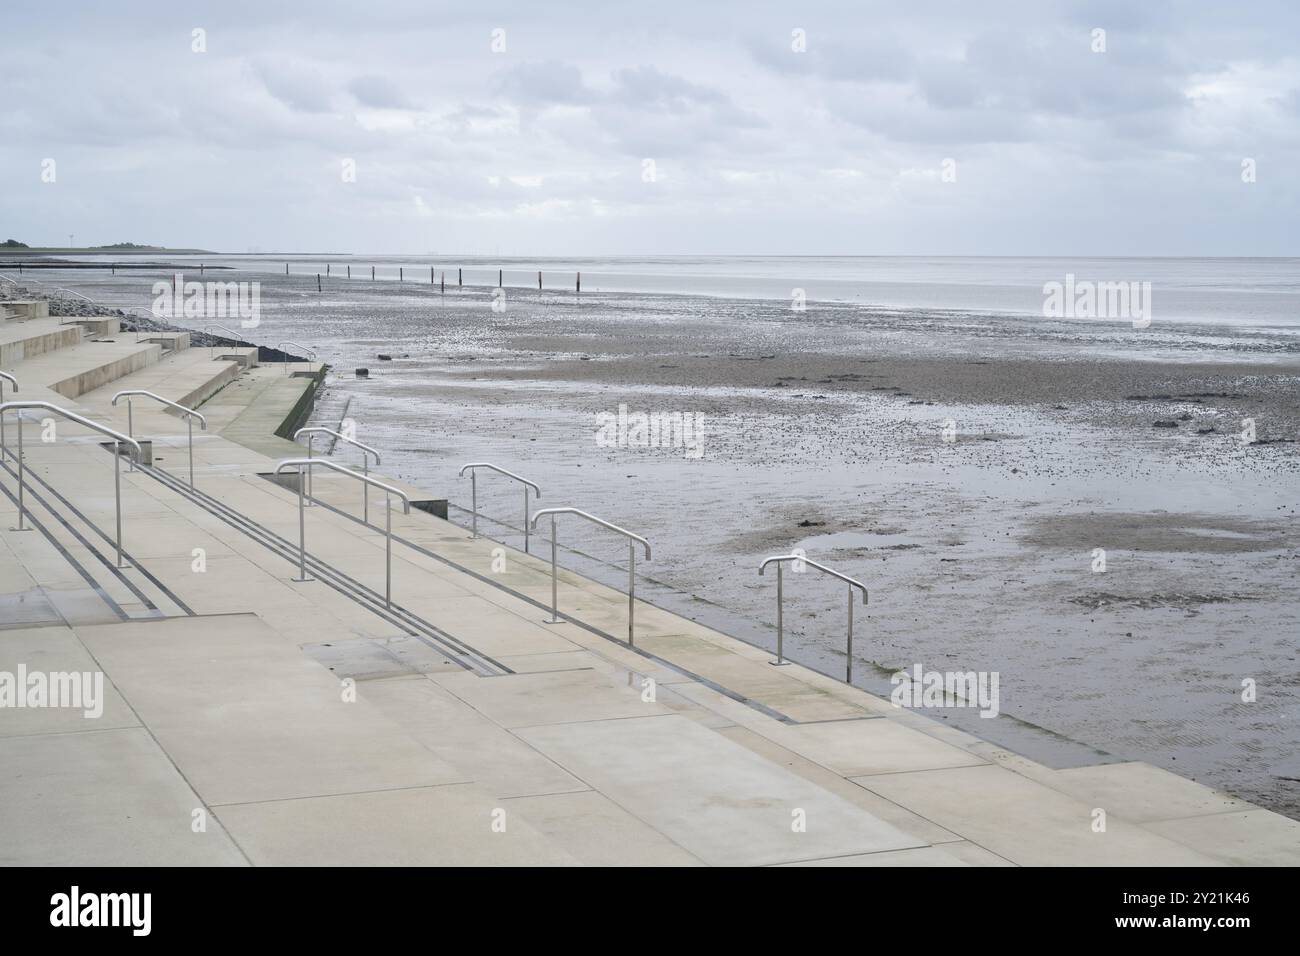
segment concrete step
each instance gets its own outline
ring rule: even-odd
[[[105,316],[101,317],[84,317],[70,318],[61,320],[64,324],[73,325],[79,325],[87,331],[89,337],[103,337],[117,335],[121,332],[120,318],[115,316]]]
[[[49,316],[48,302],[44,300],[36,300],[6,300],[3,305],[9,319],[45,318]]]
[[[149,391],[190,408],[197,408],[231,382],[243,371],[240,361],[227,358],[212,358],[208,349],[186,349],[165,355],[156,363],[132,372],[77,397],[80,404],[102,414],[120,428],[126,425],[125,406],[120,402],[116,407],[111,404],[113,396],[121,390],[140,389]],[[142,425],[136,432],[145,437],[170,434],[181,436],[187,433],[183,419],[163,406],[147,399],[133,399],[133,416]]]
[[[29,359],[16,366],[14,373],[23,384],[44,387],[67,399],[71,399],[158,362],[162,356],[162,347],[156,343],[138,342],[129,333],[109,339],[86,341]]]
[[[24,361],[65,348],[79,345],[88,336],[81,326],[64,324],[59,318],[41,318],[13,322],[0,326],[0,367],[9,369]]]

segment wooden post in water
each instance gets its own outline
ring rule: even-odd
[[[581,272],[577,272],[576,287],[576,292],[581,293]]]
[[[330,274],[330,265],[331,264],[327,263],[327,269],[326,276],[328,277]]]
[[[347,272],[347,277],[349,280],[351,276],[350,273],[350,264],[346,266]]]
[[[433,266],[430,266],[430,282],[432,285],[435,281],[435,270]]]
[[[203,263],[200,264],[200,268],[201,276],[204,272],[204,268],[205,268]]]
[[[502,275],[503,277],[503,270],[499,269],[498,282],[498,289],[503,287]]]
[[[540,292],[542,289],[542,273],[539,269],[538,274],[538,288]]]
[[[445,294],[445,271],[441,272],[440,287],[440,292]]]
[[[404,281],[404,267],[399,267],[399,282]]]
[[[458,267],[458,279],[457,284],[459,288],[463,285],[462,276],[462,269]]]
[[[286,276],[289,275],[289,265],[286,261],[285,266],[285,272]]]
[[[318,289],[318,293],[322,291],[321,284],[321,274],[316,274]]]
[[[375,279],[375,268],[376,267],[372,266],[372,281],[376,280]]]

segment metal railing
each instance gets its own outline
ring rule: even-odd
[[[812,567],[846,583],[849,585],[847,606],[848,612],[846,655],[846,682],[851,683],[852,679],[853,611],[853,588],[861,589],[863,606],[868,603],[868,593],[865,585],[800,554],[767,557],[759,566],[758,572],[761,577],[767,565],[773,563],[777,564],[777,659],[774,663],[779,666],[787,663],[783,657],[783,598],[782,565],[786,562],[795,562]]]
[[[217,329],[230,334],[231,340],[237,343],[243,340],[235,331],[223,325],[217,324],[211,324],[203,327],[200,331],[206,334],[210,334],[210,329]],[[210,351],[210,358],[214,357],[217,346],[215,342],[209,345]]]
[[[133,412],[131,398],[135,396],[147,397],[179,411],[186,417],[188,431],[189,485],[194,488],[194,468],[192,420],[198,418],[202,430],[206,431],[206,418],[195,410],[167,399],[150,391],[138,389],[118,391],[112,399],[111,405],[115,406],[120,398],[126,397],[128,409],[128,436],[133,437]]]
[[[305,547],[305,516],[303,471],[316,467],[325,467],[331,470],[354,478],[366,484],[375,486],[386,492],[386,554],[386,574],[385,605],[391,608],[391,559],[392,553],[391,496],[396,495],[402,500],[405,514],[410,513],[410,501],[408,496],[399,489],[325,459],[315,458],[285,459],[277,464],[275,473],[279,474],[289,467],[295,468],[299,476],[298,485],[300,540],[300,573],[298,581],[303,582],[311,580],[306,574]]]
[[[12,390],[15,394],[19,392],[19,387],[17,379],[12,375],[6,372],[0,371],[0,405],[4,404],[4,382],[7,381],[12,384]],[[0,416],[0,461],[3,461],[3,450],[6,446],[5,440],[4,421],[3,416]]]
[[[8,410],[14,410],[18,421],[18,530],[24,530],[23,523],[25,514],[24,497],[25,482],[22,421],[22,409],[42,409],[57,414],[114,440],[117,567],[122,567],[122,528],[120,471],[121,447],[124,443],[133,447],[137,457],[141,451],[140,445],[135,439],[54,404],[42,401],[25,401],[19,402],[0,403],[0,421]]]
[[[464,477],[466,470],[470,471],[472,500],[472,536],[477,538],[477,518],[476,469],[485,468],[523,484],[524,510],[524,547],[525,553],[529,552],[530,517],[528,492],[530,488],[534,491],[536,499],[540,499],[541,495],[539,486],[526,478],[487,462],[476,462],[464,465],[460,470],[459,477]]]
[[[289,341],[277,343],[276,348],[281,351],[284,357],[283,362],[286,376],[288,373],[288,368],[290,361],[289,353],[284,350],[281,346],[290,345],[296,348],[307,352],[310,357],[309,364],[316,361],[317,357],[316,351],[310,347]]]
[[[552,599],[552,617],[550,623],[559,623],[557,578],[558,574],[557,543],[555,517],[562,514],[573,514],[628,538],[629,542],[628,639],[629,646],[634,646],[635,554],[635,547],[638,543],[645,547],[646,560],[651,560],[651,546],[646,539],[611,523],[578,509],[570,507],[539,510],[532,518],[534,528],[539,519],[549,516],[551,527]]]
[[[367,454],[374,455],[377,466],[381,464],[380,454],[373,448],[336,431],[320,426],[299,428],[294,434],[294,441],[297,442],[299,436],[306,434],[308,438],[307,450],[309,458],[313,457],[313,442],[315,434],[326,434],[361,449],[363,453],[363,474],[368,475],[368,459]],[[363,485],[363,506],[364,522],[369,525],[368,510],[368,485]],[[308,487],[307,492],[308,504],[310,507],[312,494],[312,473],[308,471]]]

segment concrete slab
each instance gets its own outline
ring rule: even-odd
[[[515,798],[502,801],[506,808],[520,811],[533,826],[585,866],[700,866],[702,862],[650,826],[633,816],[603,795],[593,791]]]
[[[988,765],[953,769],[877,775],[855,779],[860,785],[905,807],[1019,865],[1044,866],[1214,866],[1220,861],[1108,814],[1106,832],[1093,832],[1092,805],[1069,797],[1001,767]]]
[[[871,792],[821,765],[779,745],[772,740],[746,727],[734,726],[720,730],[723,735],[781,767],[850,802],[925,844],[947,844],[959,841],[960,837],[902,806]]]
[[[716,865],[757,865],[918,846],[920,842],[863,810],[679,715],[669,715],[533,727],[518,731],[519,736],[639,818],[705,862]],[[805,816],[806,832],[794,831],[799,811]]]
[[[511,675],[486,678],[467,673],[431,675],[432,680],[502,726],[508,728],[576,721],[586,721],[645,716],[667,713],[661,705],[642,701],[639,691],[614,684],[593,670]]]
[[[99,731],[124,727],[139,726],[139,722],[113,685],[71,630],[65,627],[40,627],[21,629],[0,629],[0,670],[16,676],[20,664],[29,674],[40,673],[46,676],[57,673],[73,674],[90,675],[90,687],[93,695],[96,673],[102,683],[102,699],[96,702],[84,697],[84,702],[93,704],[100,716],[88,716],[85,707],[0,707],[0,736]]]
[[[116,686],[206,802],[214,805],[460,782],[468,779],[413,741],[362,697],[347,703],[339,680],[274,633],[252,614],[216,617],[172,619],[76,629],[78,635],[112,677]]]
[[[833,857],[784,864],[780,866],[809,867],[965,867],[970,865],[949,853],[945,849],[934,847],[919,847],[921,848]]]
[[[880,773],[891,773],[979,765],[986,763],[981,758],[912,729],[904,727],[887,718],[868,718],[856,720],[790,726],[773,723],[769,731],[774,740],[844,776],[854,777]]]
[[[425,678],[371,681],[360,688],[360,693],[403,728],[405,732],[441,758],[465,773],[483,789],[502,798],[585,790],[586,785],[557,764],[450,693]]]
[[[1048,786],[1118,815],[1131,822],[1144,822],[1182,818],[1252,808],[1248,803],[1148,764],[1137,762],[1127,762],[1058,770],[1042,776],[1039,781]]]
[[[0,777],[0,865],[43,866],[211,866],[243,865],[246,861],[218,821],[208,815],[205,832],[192,832],[193,812],[204,805],[145,729],[128,728],[87,733],[60,733],[0,739],[0,764],[7,769]]]
[[[497,800],[466,784],[245,804],[218,808],[218,815],[255,865],[357,866],[576,866],[576,860],[533,828],[521,813],[511,813]],[[494,811],[505,809],[505,832],[493,832]]]
[[[1239,812],[1222,813],[1148,823],[1147,829],[1214,858],[1236,866],[1300,866],[1300,823],[1264,809],[1252,809]]]

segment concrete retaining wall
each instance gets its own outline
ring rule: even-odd
[[[75,398],[87,392],[160,361],[162,351],[161,346],[153,345],[119,359],[70,377],[49,386],[55,392],[67,398]]]
[[[8,367],[27,359],[63,348],[78,345],[82,339],[82,328],[74,325],[21,340],[0,345],[0,365]]]

